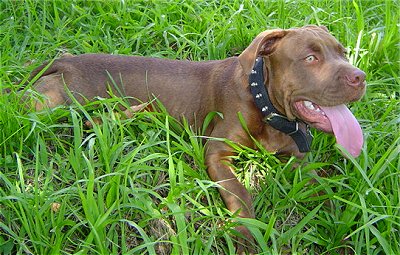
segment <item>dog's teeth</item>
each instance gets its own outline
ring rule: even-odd
[[[312,102],[308,101],[303,101],[304,105],[307,107],[311,106],[312,104]]]
[[[307,106],[305,107],[311,110],[315,110],[313,103],[309,101],[304,101],[304,105]]]

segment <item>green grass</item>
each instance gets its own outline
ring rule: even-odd
[[[20,81],[26,81],[30,72],[43,61],[54,58],[65,52],[76,54],[91,52],[141,55],[194,60],[220,59],[239,54],[259,32],[268,28],[287,28],[312,24],[325,25],[348,49],[350,61],[364,70],[368,77],[368,91],[361,101],[350,106],[361,123],[366,140],[361,156],[355,160],[342,158],[332,136],[316,132],[312,151],[303,162],[293,159],[283,162],[261,148],[257,150],[236,146],[235,166],[238,176],[253,195],[256,219],[240,219],[253,231],[260,254],[400,254],[400,103],[398,1],[243,1],[106,1],[5,1],[0,3],[0,254],[230,254],[234,252],[236,218],[226,210],[213,182],[209,181],[204,164],[202,140],[187,125],[178,123],[164,113],[138,113],[131,119],[122,119],[114,111],[121,100],[117,98],[97,101],[87,106],[62,107],[39,113],[24,108],[19,102],[18,90],[31,88],[19,85]],[[103,125],[93,124],[93,128],[85,128],[84,122],[95,117],[102,119]]]

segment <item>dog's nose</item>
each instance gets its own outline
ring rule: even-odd
[[[346,78],[348,85],[355,87],[365,86],[365,83],[364,83],[366,75],[364,72],[358,69],[356,69],[350,73],[347,76],[346,74]]]

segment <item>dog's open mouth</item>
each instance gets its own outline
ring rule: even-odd
[[[363,136],[361,128],[358,122],[354,116],[344,104],[330,107],[321,106],[309,101],[299,101],[294,103],[294,107],[301,119],[309,124],[313,127],[328,133],[334,133],[338,144],[342,145],[353,157],[357,157],[360,154],[363,143]]]

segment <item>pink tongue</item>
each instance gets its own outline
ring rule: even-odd
[[[342,146],[354,157],[358,157],[361,151],[361,148],[363,144],[363,136],[361,128],[359,124],[356,119],[350,111],[345,105],[340,105],[332,107],[321,107],[324,112],[331,122],[332,128],[338,144]]]

